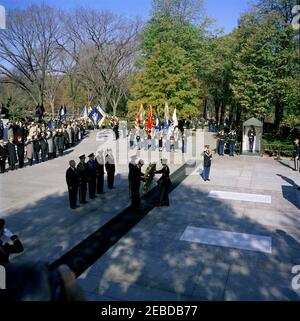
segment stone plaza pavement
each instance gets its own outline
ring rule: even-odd
[[[267,158],[241,156],[233,158],[216,156],[213,162],[210,182],[205,182],[201,179],[198,169],[191,173],[170,196],[171,208],[155,208],[138,224],[79,278],[80,284],[85,291],[88,300],[116,300],[135,301],[148,300],[152,301],[167,300],[227,300],[300,300],[300,290],[293,290],[292,281],[295,276],[292,272],[293,265],[300,264],[300,220],[298,186],[300,182],[300,174],[295,172],[291,168],[292,163],[287,160],[280,162]],[[272,237],[272,253],[266,253],[180,241],[181,236],[188,226]],[[271,196],[271,204],[229,199],[225,200],[208,198],[209,191],[221,191]]]
[[[200,176],[201,167],[189,170],[185,180],[170,194],[171,208],[155,208],[79,277],[78,282],[84,290],[88,300],[155,300],[300,300],[300,291],[292,288],[293,275],[291,271],[294,265],[300,264],[300,239],[299,196],[300,174],[293,171],[289,159],[281,162],[266,158],[238,156],[234,158],[214,156],[210,182],[204,182]],[[113,218],[130,204],[128,196],[128,166],[124,160],[137,152],[131,150],[128,156],[123,145],[117,152],[123,160],[117,167],[116,188],[74,211],[69,209],[66,190],[65,173],[70,159],[77,159],[83,153],[95,152],[99,146],[102,150],[113,144],[110,137],[99,139],[96,132],[91,132],[88,137],[63,157],[0,176],[0,216],[7,220],[7,227],[19,235],[24,244],[25,252],[12,258],[13,262],[41,260],[53,262]],[[270,237],[272,238],[272,253],[266,253],[181,241],[182,234],[188,226]],[[271,204],[230,199],[223,200],[207,197],[210,191],[256,194],[271,197]],[[171,165],[172,172],[180,167],[181,153],[171,155],[177,165]],[[151,160],[157,160],[161,157],[171,157],[166,151],[162,155],[152,151]],[[148,151],[140,151],[140,157],[147,160]]]
[[[12,258],[14,262],[23,262],[39,260],[53,262],[97,230],[130,205],[128,190],[128,160],[131,156],[139,154],[147,162],[148,151],[138,151],[133,150],[127,153],[126,140],[122,134],[118,145],[113,139],[112,131],[104,131],[104,136],[99,132],[91,131],[86,138],[75,147],[65,152],[64,156],[34,166],[7,172],[0,176],[0,217],[6,219],[7,228],[18,234],[24,244],[25,252]],[[118,164],[116,166],[115,190],[108,190],[105,174],[105,194],[97,196],[96,200],[89,200],[87,195],[88,204],[80,207],[74,211],[69,208],[69,203],[65,175],[70,160],[74,159],[78,164],[78,157],[83,154],[87,155],[100,149],[112,148]],[[177,169],[180,165],[171,165],[172,170]],[[152,158],[158,159],[158,153],[153,153]],[[162,157],[166,157],[168,153],[164,152]],[[181,153],[175,156],[180,157]],[[181,164],[178,158],[177,163]]]

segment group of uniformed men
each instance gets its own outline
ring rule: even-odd
[[[73,159],[69,163],[70,166],[66,173],[66,178],[69,194],[70,207],[74,209],[78,208],[77,201],[79,193],[79,201],[82,205],[87,203],[86,196],[88,187],[89,197],[91,199],[95,199],[97,194],[104,194],[104,174],[106,169],[107,177],[108,189],[114,189],[115,165],[115,161],[111,149],[107,149],[104,157],[104,150],[99,150],[96,158],[93,152],[88,156],[89,160],[86,163],[86,156],[82,155],[79,157],[80,161],[76,168],[76,163]]]

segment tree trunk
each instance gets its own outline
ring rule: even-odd
[[[274,129],[277,136],[281,135],[280,134],[280,126],[283,119],[283,114],[284,108],[279,99],[276,99],[275,106],[275,116]]]
[[[217,100],[213,101],[215,102],[215,114],[216,124],[219,125],[219,116],[220,106],[220,102]]]
[[[224,101],[222,101],[221,106],[221,110],[220,121],[220,125],[222,126],[224,125],[225,113],[225,106],[226,108]]]

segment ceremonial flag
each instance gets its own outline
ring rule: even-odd
[[[156,118],[156,124],[155,128],[156,130],[160,130],[161,128],[161,123],[160,118],[158,115]]]
[[[147,124],[148,130],[152,130],[153,126],[153,122],[152,115],[153,117],[152,112],[152,107],[150,104],[148,112],[148,122]]]
[[[98,126],[97,125],[101,119],[101,115],[97,107],[94,107],[89,115],[89,117],[92,121],[94,125],[94,126]]]
[[[140,129],[140,118],[139,111],[138,111],[135,122],[135,127],[136,129]]]
[[[59,111],[59,117],[61,121],[64,121],[67,113],[67,111],[65,104],[63,107],[62,105]]]
[[[172,119],[172,127],[174,128],[178,126],[177,112],[175,107]]]
[[[88,117],[88,113],[87,106],[84,106],[82,113],[82,117],[81,118],[83,119],[87,119]]]
[[[141,104],[139,112],[139,116],[140,126],[141,124],[144,125],[145,123],[145,111],[143,105],[144,104]]]
[[[164,115],[165,113],[164,118],[164,128],[167,129],[169,128],[169,107],[167,101],[165,104]]]
[[[100,115],[99,114],[99,119],[98,123],[99,127],[101,127],[107,115],[107,114],[103,109],[102,107],[98,105],[97,109]]]

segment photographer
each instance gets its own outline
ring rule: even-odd
[[[5,221],[4,219],[0,219],[0,264],[10,263],[9,262],[9,258],[10,254],[16,253],[20,253],[24,251],[23,245],[22,244],[16,235],[4,227],[5,225]],[[12,245],[11,243],[4,243],[1,238],[4,236],[8,238],[12,241]]]

